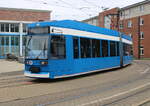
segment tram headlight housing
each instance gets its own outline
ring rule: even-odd
[[[25,64],[32,65],[33,65],[33,61],[25,61]]]
[[[40,61],[41,65],[48,65],[48,61],[41,61],[41,63]]]

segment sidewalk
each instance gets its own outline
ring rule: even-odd
[[[24,64],[22,64],[16,61],[9,61],[2,59],[0,59],[0,74],[3,73],[14,72],[19,71],[23,71],[24,69]]]

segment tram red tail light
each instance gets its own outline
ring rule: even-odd
[[[49,63],[46,61],[41,61],[41,65],[47,65]]]

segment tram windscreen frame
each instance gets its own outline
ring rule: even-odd
[[[44,27],[37,27],[29,28],[28,31],[28,35],[32,35],[41,34],[49,34],[50,32],[50,27],[48,26]]]
[[[25,52],[25,58],[28,59],[38,59],[36,60],[41,59],[48,59],[48,43],[49,35],[42,35],[44,36],[38,35],[34,35],[32,36],[27,36],[27,40]]]

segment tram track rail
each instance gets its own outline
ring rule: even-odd
[[[81,88],[68,90],[69,91],[58,92],[44,95],[32,97],[21,99],[20,97],[20,99],[6,102],[3,104],[8,103],[18,104],[18,106],[20,102],[20,105],[25,103],[28,103],[28,105],[32,105],[41,106],[53,105],[69,101],[80,98],[85,97],[91,96],[97,94],[99,94],[103,92],[106,92],[112,89],[116,89],[121,87],[128,86],[128,85],[133,83],[137,81],[143,80],[144,79],[148,76],[150,75],[148,74],[145,74],[138,76],[129,80],[123,81],[121,81],[115,84],[111,83],[110,82],[109,86],[104,86],[108,84],[104,83],[97,85],[89,86]],[[30,104],[31,100],[33,102]],[[111,81],[114,82],[116,81]]]
[[[113,89],[118,89],[126,87],[135,83],[138,82],[148,81],[150,76],[150,73],[142,73],[144,74],[137,73],[136,75],[136,71],[133,73],[128,74],[123,77],[118,81],[118,79],[114,79],[108,82],[106,82],[98,83],[94,85],[90,85],[79,88],[76,88],[68,90],[56,92],[52,92],[52,93],[47,92],[46,94],[42,94],[34,96],[26,97],[24,98],[23,96],[22,98],[20,97],[16,99],[12,99],[7,101],[1,102],[0,101],[0,105],[12,106],[12,104],[16,106],[21,106],[19,105],[25,106],[23,105],[34,106],[44,106],[55,105],[63,103],[68,102],[82,98],[89,97],[97,94],[101,94],[104,92],[108,92]],[[53,83],[58,82],[60,81],[47,80],[49,81],[44,80],[41,82],[40,80],[26,79],[26,77],[23,77],[22,82],[19,82],[19,85],[10,85],[10,86],[11,87],[22,86],[27,85],[23,82],[28,82],[32,84],[36,84],[45,83],[45,85],[46,85],[52,82]],[[23,76],[19,76],[15,78],[15,76],[13,77],[14,81],[18,81]],[[145,90],[149,90],[150,89],[150,85],[149,87]],[[144,70],[147,66],[144,69],[142,66],[141,71],[142,69]],[[129,79],[124,78],[126,77],[129,77]],[[2,79],[5,81],[8,79]],[[121,71],[125,71],[127,70],[123,70]],[[8,86],[6,86],[4,87],[10,87]],[[7,81],[9,81],[12,79],[10,78],[11,79]],[[115,100],[114,102],[111,103],[115,103]],[[144,65],[143,63],[142,65]],[[136,64],[135,66],[137,66]],[[11,83],[10,81],[9,83]],[[46,89],[48,89],[47,87]],[[117,100],[116,102],[118,102]],[[105,105],[107,105],[106,103]]]
[[[7,76],[0,78],[0,89],[10,87],[8,88],[13,87],[27,85],[26,81],[27,82],[29,82],[33,80],[33,79],[28,78],[22,75],[18,75],[14,76],[15,75],[11,76]],[[31,82],[31,84],[32,84],[32,83]]]

